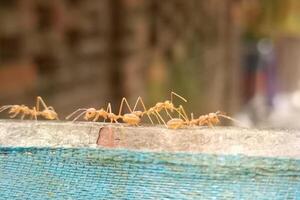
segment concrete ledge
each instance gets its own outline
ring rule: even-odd
[[[265,130],[249,129],[234,127],[218,127],[210,128],[204,127],[175,130],[170,130],[160,126],[142,127],[131,127],[123,125],[104,123],[100,123],[78,122],[74,123],[70,122],[34,121],[8,120],[0,120],[0,145],[4,147],[16,146],[25,147],[95,147],[118,148],[135,150],[154,151],[183,152],[208,153],[211,154],[241,154],[251,156],[282,157],[300,158],[300,132],[296,130]]]

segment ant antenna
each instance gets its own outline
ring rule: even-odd
[[[68,120],[69,119],[78,112],[84,110],[84,112],[83,112],[78,116],[81,116],[88,110],[85,108],[79,108],[81,109],[77,109],[77,110],[73,112],[65,118]],[[77,116],[73,121],[74,121],[80,117]]]
[[[7,105],[0,107],[0,112],[2,112],[14,106],[15,105]]]
[[[171,101],[173,104],[173,95],[174,95],[181,99],[182,101],[187,102],[187,100],[183,97],[176,93],[172,91],[171,94]]]
[[[80,118],[82,116],[87,112],[87,110],[83,112],[73,119],[73,122]]]
[[[232,121],[237,123],[243,126],[244,126],[242,122],[233,118],[228,116],[224,113],[219,111],[218,111],[215,113],[219,116]]]

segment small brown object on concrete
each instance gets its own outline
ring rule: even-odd
[[[97,140],[97,145],[105,147],[112,148],[116,146],[115,144],[114,129],[113,131],[112,127],[106,126],[105,127],[101,127],[99,131],[99,136]]]

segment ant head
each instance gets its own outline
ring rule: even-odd
[[[86,110],[85,113],[84,119],[86,120],[90,120],[91,118],[95,117],[95,116],[97,112],[98,111],[94,108],[90,108]]]
[[[51,110],[47,109],[43,111],[43,114],[46,119],[53,120],[58,119],[58,114],[53,110]]]
[[[21,109],[21,106],[19,105],[12,105],[14,106],[10,106],[12,107],[10,108],[8,113],[14,113]]]
[[[219,113],[217,112],[215,113],[210,113],[208,114],[210,121],[214,124],[216,124],[220,122],[220,121],[218,117]]]

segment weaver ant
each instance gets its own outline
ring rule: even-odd
[[[108,118],[112,124],[112,122],[118,123],[118,120],[121,119],[126,123],[130,125],[137,125],[141,122],[141,117],[146,113],[153,125],[153,122],[151,118],[146,112],[147,111],[141,97],[138,97],[138,98],[133,109],[133,111],[130,107],[126,98],[124,97],[121,102],[118,115],[117,115],[112,112],[111,104],[109,102],[106,111],[102,108],[98,110],[94,109],[96,108],[92,108],[84,109],[86,108],[81,108],[75,111],[65,118],[67,119],[71,118],[75,114],[80,111],[84,111],[72,120],[75,121],[81,117],[81,116],[85,114],[84,119],[88,121],[97,121],[100,117],[104,118],[104,122]],[[121,115],[121,114],[124,102],[126,104],[130,112],[123,115]],[[144,112],[135,110],[140,101],[144,109]]]
[[[167,125],[167,128],[174,129],[182,128],[183,127],[187,125],[189,125],[189,120],[183,107],[180,105],[178,109],[179,113],[179,118],[173,118],[168,121],[166,125]],[[183,119],[181,118],[180,117],[180,116],[184,118]]]
[[[136,126],[140,123],[141,119],[145,113],[147,115],[151,123],[153,124],[153,121],[148,113],[144,103],[141,97],[138,97],[133,109],[133,110],[131,109],[127,100],[124,96],[123,98],[120,105],[119,112],[118,116],[123,120],[123,122],[127,123],[127,124]],[[130,112],[123,115],[121,115],[122,110],[123,108],[123,104],[125,103]],[[136,108],[139,102],[140,102],[144,110],[145,111],[136,111]]]
[[[174,92],[171,92],[171,100],[167,100],[163,102],[160,102],[156,103],[156,105],[150,108],[149,109],[147,112],[149,115],[152,114],[156,115],[156,117],[159,123],[160,123],[159,118],[167,127],[167,125],[166,124],[159,113],[160,112],[163,110],[164,110],[172,121],[173,118],[168,111],[169,109],[172,113],[175,110],[179,115],[183,115],[180,112],[181,109],[179,107],[177,108],[174,106],[173,101],[173,95],[177,96],[179,98],[185,102],[187,102],[187,100],[181,96]],[[159,119],[157,118],[158,115]]]
[[[70,114],[65,118],[68,119],[69,119],[74,115],[80,111],[83,111],[78,116],[73,119],[73,121],[75,121],[80,118],[80,117],[84,115],[83,119],[84,118],[87,121],[94,121],[94,122],[98,121],[100,117],[104,118],[104,120],[108,118],[110,114],[108,111],[110,107],[110,103],[109,102],[107,109],[105,110],[102,108],[101,108],[98,110],[94,108],[80,108]]]
[[[58,115],[55,111],[53,107],[51,106],[48,107],[41,97],[39,96],[38,95],[36,102],[36,106],[31,109],[27,106],[23,105],[7,105],[3,106],[0,108],[0,112],[2,112],[8,109],[9,109],[9,114],[13,114],[9,117],[11,118],[14,118],[18,116],[19,114],[23,114],[21,116],[22,121],[26,116],[30,116],[30,119],[33,119],[33,116],[37,121],[37,117],[40,116],[44,117],[45,119],[54,120],[59,120]],[[40,102],[44,108],[44,110],[40,111]]]
[[[167,127],[171,129],[175,129],[182,128],[186,126],[191,126],[195,125],[202,126],[209,125],[207,126],[212,127],[220,122],[219,116],[230,120],[235,122],[242,123],[228,116],[224,113],[220,111],[218,111],[214,113],[210,113],[205,115],[201,115],[199,118],[195,119],[194,120],[193,113],[191,113],[191,120],[188,119],[183,107],[181,107],[181,112],[184,113],[184,119],[178,118],[174,118],[168,121],[167,123]]]
[[[220,121],[219,117],[225,118],[235,122],[241,123],[239,121],[232,118],[228,116],[224,113],[220,111],[217,111],[217,112],[199,116],[197,119],[194,119],[193,114],[191,114],[190,126],[191,125],[196,125],[201,126],[208,125],[210,127],[219,123],[220,123]]]

